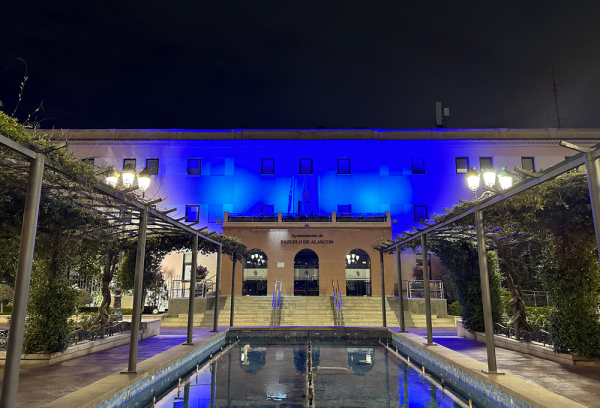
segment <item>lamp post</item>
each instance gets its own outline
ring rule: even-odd
[[[145,191],[149,188],[151,180],[151,174],[144,168],[137,174],[133,165],[128,165],[123,168],[122,174],[120,174],[113,168],[111,168],[105,177],[105,183],[116,189],[120,177],[122,180],[122,184],[126,189],[130,189],[133,185],[137,177],[137,183],[138,187],[145,195]]]
[[[501,189],[505,190],[512,187],[514,178],[512,174],[504,167],[502,167],[500,172],[498,172],[493,168],[482,169],[480,174],[474,167],[472,167],[466,174],[467,183],[469,188],[473,193],[474,200],[477,201],[485,197],[490,195],[495,191],[496,179],[498,179]],[[483,179],[484,185],[487,190],[482,193],[480,197],[477,196],[477,191],[479,188],[481,183],[481,179]]]
[[[473,167],[466,173],[467,183],[474,195],[475,207],[475,216],[477,244],[479,263],[482,297],[488,366],[488,370],[483,372],[490,374],[502,374],[497,369],[495,350],[491,301],[487,260],[487,253],[485,241],[485,234],[483,222],[483,213],[479,206],[479,201],[483,198],[500,191],[494,189],[497,177],[503,191],[513,186],[513,176],[504,166],[498,174],[495,169],[491,168],[482,169],[481,175]],[[478,199],[477,195],[477,191],[482,177],[486,189]]]

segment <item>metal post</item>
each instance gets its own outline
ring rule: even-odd
[[[400,322],[400,332],[406,332],[405,327],[404,313],[403,296],[402,282],[401,265],[401,248],[399,245],[397,248],[397,269],[398,291],[399,306]]]
[[[235,290],[235,282],[236,262],[237,260],[235,254],[233,256],[232,278],[231,294],[230,311],[230,327],[233,327],[234,323],[234,312]]]
[[[487,373],[492,374],[499,374],[497,370],[495,350],[491,301],[487,260],[487,255],[484,232],[482,212],[479,208],[476,208],[475,213],[476,230],[478,250],[480,271],[484,319],[488,365],[488,369]]]
[[[192,261],[190,277],[190,289],[189,294],[188,315],[187,336],[187,340],[186,345],[192,345],[193,329],[193,324],[195,301],[195,294],[196,278],[197,268],[198,246],[198,233],[196,232],[193,237],[192,250]]]
[[[592,152],[585,152],[584,157],[585,166],[587,174],[589,192],[592,210],[598,255],[600,257],[600,161],[593,159]]]
[[[22,227],[18,262],[15,286],[15,291],[6,356],[0,403],[1,408],[11,408],[16,406],[18,382],[25,327],[25,322],[27,307],[37,228],[38,213],[43,179],[44,159],[43,154],[37,154],[36,159],[32,160],[30,164]]]
[[[427,336],[427,343],[424,344],[428,346],[434,345],[432,338],[432,326],[431,307],[429,275],[428,254],[428,250],[427,243],[426,234],[421,234],[422,259],[423,269],[424,285],[425,307],[426,318]]]
[[[382,307],[383,327],[387,327],[386,314],[386,305],[385,290],[384,269],[384,256],[383,251],[380,251],[380,259],[381,289]]]
[[[216,281],[215,304],[214,320],[212,332],[218,332],[219,305],[220,284],[221,274],[221,267],[222,249],[222,245],[219,245],[217,253],[217,262]]]
[[[128,369],[125,373],[136,373],[137,357],[139,334],[142,306],[141,304],[142,300],[143,280],[145,256],[146,238],[146,230],[148,214],[148,210],[145,206],[140,215],[137,250],[136,255],[136,260],[134,284],[134,292],[130,342]]]

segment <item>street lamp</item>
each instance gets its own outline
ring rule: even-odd
[[[128,164],[123,170],[121,175],[111,167],[109,169],[105,178],[105,183],[114,188],[117,186],[119,178],[122,176],[122,182],[124,187],[128,189],[132,187],[137,176],[138,188],[144,193],[148,189],[150,185],[151,177],[150,173],[145,169],[136,174],[134,166]]]
[[[498,174],[494,168],[489,168],[483,169],[481,175],[473,166],[466,174],[468,187],[473,193],[475,200],[483,198],[485,194],[489,195],[493,191],[485,191],[478,199],[476,192],[479,188],[481,178],[483,178],[484,184],[487,188],[497,192],[494,188],[497,177],[503,191],[513,186],[513,175],[503,166]]]
[[[504,190],[509,188],[512,187],[513,183],[513,176],[507,169],[506,171],[506,167],[502,167],[500,172],[498,174],[498,178],[502,189]]]
[[[132,186],[136,176],[135,168],[131,165],[127,165],[123,170],[122,174],[122,178],[123,184],[126,188],[130,188]]]
[[[112,171],[108,173],[108,174],[106,177],[106,183],[112,187],[116,187],[118,180],[120,176],[118,172],[113,169],[112,170]]]
[[[138,182],[138,186],[141,191],[144,192],[149,188],[150,182],[150,175],[148,171],[144,168],[137,176]]]

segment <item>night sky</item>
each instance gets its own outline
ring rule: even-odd
[[[10,62],[19,56],[27,62],[29,78],[17,116],[22,120],[43,100],[46,115],[42,127],[73,128],[182,128],[202,129],[235,128],[434,128],[436,100],[450,108],[449,128],[556,127],[552,82],[551,63],[556,67],[562,127],[600,127],[600,1],[403,1],[254,1],[118,1],[97,2],[7,1],[2,5],[0,23],[0,98],[9,114],[14,109],[24,68],[20,61]]]

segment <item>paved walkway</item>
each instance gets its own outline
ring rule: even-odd
[[[501,348],[496,348],[497,367],[500,371],[509,372],[514,375],[537,384],[551,391],[589,407],[600,407],[600,367],[576,367],[562,364],[509,350]],[[433,333],[434,342],[477,360],[487,363],[487,353],[485,343],[456,336],[456,328],[434,328]],[[409,332],[426,337],[426,329],[408,329]]]
[[[112,374],[126,370],[128,365],[129,344],[120,346],[51,365],[28,368],[22,368],[20,373],[17,402],[17,407],[40,407],[76,390],[91,384]],[[138,363],[186,341],[186,328],[162,328],[159,336],[140,340],[138,348]],[[196,328],[193,336],[200,336],[205,340],[215,334],[210,332],[211,328]],[[0,376],[3,376],[3,364],[0,371]]]

